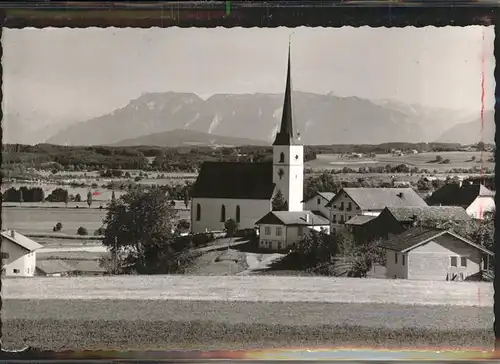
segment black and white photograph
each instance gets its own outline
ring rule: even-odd
[[[436,347],[491,350],[493,346],[493,252],[495,211],[494,34],[493,26],[376,28],[336,28],[96,28],[3,29],[2,212],[2,349],[17,350],[27,346],[47,350],[238,350],[311,347],[371,347],[395,350]]]

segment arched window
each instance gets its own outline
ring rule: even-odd
[[[220,221],[223,222],[227,221],[226,220],[226,214],[225,205],[222,205],[221,208],[221,217]]]
[[[236,222],[239,223],[240,223],[240,207],[238,204],[236,207]]]
[[[283,152],[280,153],[280,158],[279,163],[284,163],[285,156]]]
[[[197,204],[196,209],[196,221],[200,221],[201,217],[201,205],[199,204]]]

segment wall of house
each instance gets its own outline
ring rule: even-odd
[[[463,273],[465,278],[480,271],[482,252],[472,247],[460,240],[450,235],[445,234],[426,244],[416,248],[408,253],[408,278],[418,280],[446,280],[448,273]],[[457,267],[450,267],[450,256],[457,256]],[[466,267],[461,267],[461,261],[460,257],[466,257],[467,261]]]
[[[357,215],[378,216],[382,210],[361,210],[347,194],[343,193],[342,195],[337,197],[335,202],[331,207],[329,215],[330,219],[330,229],[332,232],[337,232],[345,228],[345,222]]]
[[[324,206],[330,201],[326,200],[323,196],[317,195],[316,196],[310,199],[304,203],[304,210],[307,211],[320,211],[327,219],[330,215],[330,209]]]
[[[398,234],[406,230],[392,215],[386,211],[383,211],[378,217],[362,225],[358,226],[353,229],[354,237],[356,241],[361,243],[375,240],[380,238],[383,239],[387,239],[390,234]]]
[[[202,233],[206,231],[215,231],[224,229],[224,222],[221,221],[221,206],[225,205],[225,221],[231,218],[236,220],[236,207],[240,206],[240,216],[239,229],[251,229],[255,228],[255,223],[271,210],[271,200],[257,200],[235,199],[220,199],[198,198],[193,198],[191,202],[191,231],[194,233]],[[200,220],[197,222],[197,204],[201,205],[201,213]]]
[[[8,258],[3,259],[4,264],[3,267],[5,276],[16,277],[30,277],[34,276],[36,265],[36,252],[29,252],[7,239],[2,238],[2,244],[1,253],[8,253]]]
[[[293,226],[271,225],[261,225],[259,228],[259,248],[274,251],[287,251],[295,247],[299,243],[303,236],[311,230],[320,231],[324,229],[328,234],[329,230],[329,225],[321,226]],[[281,228],[281,234],[278,235],[277,228]]]
[[[495,202],[493,197],[478,197],[466,210],[469,215],[476,219],[483,219],[483,213],[490,212],[495,209]]]
[[[288,204],[289,211],[303,211],[303,201],[304,167],[304,147],[301,145],[293,145],[291,146],[273,146],[273,181],[276,185],[277,189],[281,190]],[[283,170],[283,173],[280,177],[279,170]],[[283,162],[281,159],[281,152],[284,156]]]
[[[392,250],[386,249],[386,278],[391,279],[408,279],[408,254],[404,254],[400,252],[397,252]]]

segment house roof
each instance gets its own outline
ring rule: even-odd
[[[317,198],[315,197],[320,196],[325,199],[329,202],[335,195],[335,193],[331,192],[315,192],[317,193],[313,196],[309,198],[302,201],[300,202],[307,202],[311,200]]]
[[[443,235],[448,234],[462,241],[468,245],[490,255],[494,254],[487,249],[470,241],[451,231],[433,228],[415,227],[393,237],[379,246],[391,250],[398,251],[404,253],[413,249]]]
[[[193,188],[192,197],[205,198],[251,199],[271,199],[274,192],[275,186],[273,182],[273,168],[272,163],[256,163],[234,162],[204,162],[201,167],[199,174]]]
[[[105,268],[101,267],[98,260],[75,260],[71,262],[71,264],[73,266],[73,270],[83,272],[106,272]]]
[[[23,248],[31,252],[40,249],[44,247],[31,239],[23,235],[16,231],[14,231],[14,237],[12,237],[12,230],[1,231],[1,236],[6,239]]]
[[[329,221],[321,216],[316,215],[310,211],[271,211],[263,217],[256,222],[256,225],[264,224],[277,225],[283,225],[288,226],[295,225],[312,226],[316,226],[329,225]],[[306,216],[309,216],[309,224],[306,220]]]
[[[458,183],[449,183],[437,190],[429,197],[428,201],[429,205],[438,205],[461,206],[466,207],[470,206],[477,197],[495,197],[494,193],[483,185],[479,184],[468,184],[460,186]]]
[[[45,274],[50,274],[65,273],[70,272],[76,270],[71,265],[66,262],[62,260],[57,259],[51,260],[41,260],[36,262],[36,268],[40,271]]]
[[[357,215],[352,218],[348,220],[345,224],[350,225],[363,225],[368,222],[376,218],[378,216],[362,215]]]
[[[472,219],[467,213],[464,208],[457,206],[427,206],[419,207],[415,206],[403,207],[394,207],[390,206],[386,208],[394,217],[397,221],[404,222],[411,221],[415,215],[418,219],[433,220],[443,220],[464,221],[468,221]]]
[[[402,207],[405,206],[427,206],[426,202],[411,188],[343,188],[325,207],[329,207],[333,205],[340,196],[342,196],[344,191],[362,210],[382,210],[388,206]]]
[[[311,212],[315,215],[323,218],[328,220],[328,218],[327,215],[326,217],[324,213],[318,210],[312,210]]]

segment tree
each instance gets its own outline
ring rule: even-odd
[[[21,205],[24,201],[23,192],[23,191],[21,188],[19,191],[19,201]]]
[[[437,155],[435,159],[437,162],[441,162],[443,159],[443,157],[439,155]]]
[[[90,208],[92,204],[92,194],[90,190],[89,189],[87,196],[87,203],[89,207]]]
[[[188,188],[185,188],[184,199],[184,203],[186,208],[188,208],[189,202],[189,193]]]
[[[177,212],[170,206],[168,197],[163,190],[156,185],[147,190],[138,187],[131,190],[114,203],[109,204],[104,222],[104,235],[103,244],[116,256],[122,256],[121,263],[128,262],[138,273],[168,273],[180,267],[178,263],[184,259],[182,255],[186,249],[185,244],[181,244],[175,238],[174,234],[175,222],[177,218]]]
[[[285,200],[281,190],[278,190],[272,201],[272,211],[287,211],[288,209],[288,205],[286,200]]]
[[[77,231],[77,235],[83,235],[81,236],[88,235],[88,232],[86,228],[82,226],[80,227],[79,227]]]
[[[75,202],[81,202],[81,196],[80,194],[76,194],[75,197]]]
[[[111,200],[112,202],[116,202],[115,191],[114,190],[112,191]]]
[[[64,197],[64,202],[67,209],[68,206],[69,198],[69,194],[66,190],[66,193]]]

